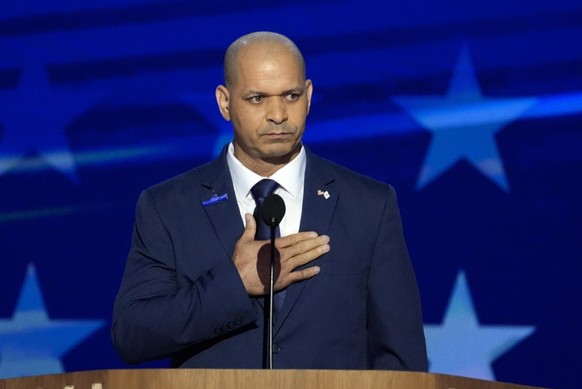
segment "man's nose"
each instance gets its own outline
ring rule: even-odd
[[[268,111],[267,114],[267,120],[278,124],[282,123],[286,121],[288,117],[287,112],[286,105],[283,97],[274,96],[269,98],[267,106]]]

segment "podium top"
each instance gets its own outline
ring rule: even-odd
[[[0,381],[0,389],[27,389],[31,388],[54,389],[135,389],[183,388],[204,389],[321,389],[390,389],[394,388],[435,389],[534,389],[534,387],[439,374],[412,372],[387,371],[339,370],[251,370],[207,369],[127,369],[125,370],[109,370],[78,372],[40,376],[17,378]]]

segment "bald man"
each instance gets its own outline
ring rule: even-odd
[[[216,88],[216,99],[222,117],[233,124],[234,136],[218,159],[143,191],[138,200],[132,245],[115,307],[112,331],[113,341],[123,358],[130,363],[170,357],[174,366],[200,368],[262,368],[266,363],[264,336],[269,267],[264,255],[268,241],[255,239],[258,221],[254,217],[256,189],[267,178],[288,209],[279,227],[281,236],[274,241],[279,261],[274,289],[279,302],[273,329],[273,364],[274,368],[427,370],[427,361],[417,284],[404,239],[395,192],[391,186],[362,176],[314,155],[301,143],[313,91],[312,82],[306,78],[304,58],[294,43],[283,35],[259,31],[237,39],[225,52],[224,83]]]

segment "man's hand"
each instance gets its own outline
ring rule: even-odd
[[[288,236],[276,239],[275,244],[279,259],[280,268],[276,266],[275,291],[283,289],[293,283],[310,278],[318,274],[320,269],[317,265],[305,269],[294,271],[299,267],[316,259],[330,250],[329,237],[324,235],[320,236],[314,232],[300,232]],[[233,257],[234,264],[237,268],[248,294],[258,296],[269,292],[270,256],[269,241],[255,241],[256,223],[253,216],[245,213],[246,227],[236,244]]]

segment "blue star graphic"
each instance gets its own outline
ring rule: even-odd
[[[220,155],[223,147],[233,139],[233,131],[230,123],[222,118],[218,105],[214,99],[209,99],[207,94],[191,93],[183,96],[182,100],[202,115],[220,131],[214,142],[213,157]]]
[[[497,132],[521,116],[529,109],[538,102],[539,98],[483,98],[470,58],[468,49],[464,48],[457,62],[455,72],[445,96],[396,96],[392,99],[424,127],[432,132],[433,136],[430,147],[417,181],[417,190],[422,188],[450,168],[461,159],[465,159],[483,174],[505,191],[509,190],[504,168],[494,137]]]
[[[37,60],[30,60],[24,68],[18,88],[14,96],[0,104],[0,121],[3,131],[0,141],[0,176],[10,170],[19,166],[28,171],[51,166],[67,176],[76,183],[77,179],[74,157],[70,149],[65,133],[65,126],[80,114],[88,109],[102,93],[79,93],[54,91],[51,86],[43,64]]]
[[[425,324],[424,326],[431,372],[464,376],[489,380],[496,380],[491,364],[499,357],[535,331],[535,326],[484,325],[479,324],[476,312],[474,308],[465,274],[461,271],[458,275],[442,324]]]
[[[6,378],[33,375],[59,373],[64,371],[60,358],[105,324],[105,320],[72,320],[50,319],[47,314],[42,295],[37,279],[34,265],[29,265],[26,278],[12,319],[0,319],[0,378]]]

